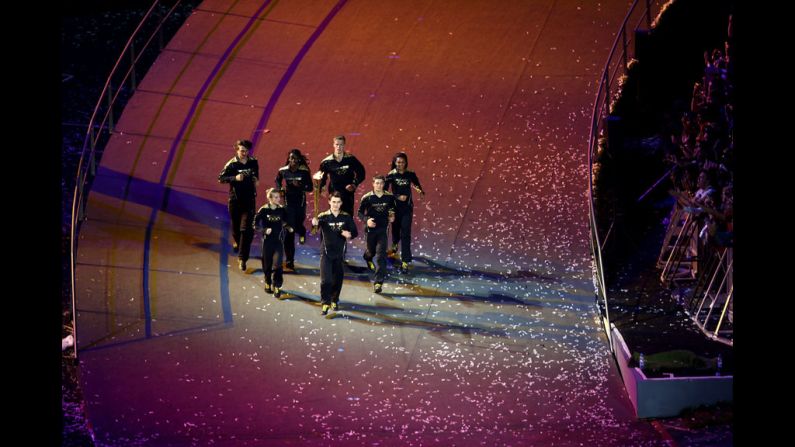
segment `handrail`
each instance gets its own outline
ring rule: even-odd
[[[664,8],[662,0],[644,0],[645,7],[641,10],[638,6],[640,0],[635,0],[626,15],[616,36],[601,75],[593,108],[588,150],[589,176],[588,182],[589,202],[589,223],[591,230],[591,244],[594,266],[594,283],[596,287],[597,299],[597,304],[602,303],[604,308],[605,328],[611,349],[613,348],[602,257],[602,247],[596,219],[594,189],[594,160],[599,147],[599,139],[603,134],[603,120],[610,112],[612,98],[618,97],[622,83],[622,78],[627,72],[634,59],[634,52],[630,55],[630,50],[634,42],[633,37],[636,32],[640,30],[645,18],[646,30],[653,28],[652,17]],[[632,28],[632,35],[627,33],[627,25],[636,12],[640,16]],[[657,8],[657,12],[652,15],[652,8]],[[616,63],[615,68],[611,71],[612,63]],[[619,49],[620,42],[620,57],[616,57]],[[620,77],[618,74],[620,67],[622,71]]]
[[[77,169],[71,210],[70,233],[71,317],[72,331],[74,339],[73,354],[77,359],[78,337],[76,323],[76,258],[79,224],[85,219],[86,191],[88,180],[95,174],[97,159],[97,147],[103,132],[107,128],[108,135],[113,134],[113,109],[125,84],[131,79],[131,90],[135,91],[137,87],[134,77],[135,70],[141,57],[149,47],[155,36],[159,36],[158,42],[162,42],[163,26],[183,0],[175,0],[174,4],[162,18],[153,13],[161,1],[154,0],[148,11],[144,15],[136,28],[130,36],[106,80],[89,121]],[[112,82],[115,76],[121,72],[120,67],[129,53],[130,66],[119,80],[115,95],[112,90]],[[154,29],[148,36],[143,36],[141,30],[146,25],[157,22]],[[139,37],[143,37],[144,43],[136,55],[133,44]],[[98,117],[104,101],[108,101],[107,108],[100,121]],[[99,130],[95,135],[94,124],[99,120]]]

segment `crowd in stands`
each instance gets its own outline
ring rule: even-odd
[[[686,236],[677,243],[685,249],[679,251],[681,264],[689,266],[688,273],[693,280],[700,274],[712,275],[720,267],[726,290],[732,290],[733,215],[734,145],[734,75],[731,16],[729,16],[727,38],[722,48],[715,48],[704,53],[704,69],[702,78],[694,83],[688,110],[681,114],[681,120],[666,123],[668,145],[664,145],[665,159],[673,165],[670,174],[672,186],[670,193],[676,200],[669,223],[668,233],[672,234],[671,227],[681,223],[683,217],[688,217],[690,232],[681,231]],[[729,300],[728,321],[733,321],[733,300]],[[722,267],[709,261],[719,257],[724,260]],[[663,253],[669,241],[664,241]]]
[[[668,126],[671,144],[666,151],[666,159],[672,163],[671,178],[673,186],[670,192],[677,200],[677,205],[690,212],[699,223],[698,240],[701,248],[731,247],[733,240],[733,201],[734,99],[733,82],[734,76],[731,19],[730,15],[727,37],[723,49],[717,48],[704,53],[704,76],[694,84],[689,110],[683,113],[679,124]]]

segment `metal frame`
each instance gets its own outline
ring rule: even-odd
[[[603,70],[600,75],[599,84],[593,108],[588,150],[589,174],[588,182],[589,202],[589,221],[591,237],[591,246],[593,261],[593,275],[597,307],[604,322],[605,331],[612,352],[613,348],[610,319],[608,309],[608,301],[601,252],[607,237],[600,237],[594,208],[594,169],[595,159],[598,154],[600,137],[604,134],[604,122],[611,111],[614,101],[620,93],[621,79],[627,72],[634,59],[634,51],[632,47],[635,33],[642,29],[650,30],[653,26],[652,17],[662,10],[664,1],[644,0],[641,8],[639,0],[635,0],[629,9],[616,36]]]
[[[733,322],[727,320],[727,314],[733,300],[733,249],[729,247],[723,247],[716,252],[717,260],[712,269],[703,272],[704,277],[709,279],[708,284],[702,295],[696,288],[693,293],[686,311],[702,332],[714,340],[733,346]],[[717,308],[720,312],[719,315],[713,315]]]
[[[140,68],[139,59],[157,36],[158,53],[164,49],[163,26],[169,19],[182,0],[177,0],[164,16],[159,17],[155,8],[160,4],[160,0],[155,0],[127,41],[107,79],[89,121],[76,174],[76,178],[71,210],[70,237],[71,312],[72,316],[70,329],[74,337],[73,356],[77,359],[78,347],[78,334],[76,322],[76,292],[75,285],[76,257],[80,223],[86,219],[87,194],[90,181],[94,178],[100,153],[99,149],[104,147],[103,138],[108,137],[114,132],[114,107],[119,99],[119,94],[129,81],[132,92],[137,89],[136,68]],[[141,31],[145,24],[157,23],[150,35],[144,35]],[[143,42],[140,49],[136,54],[134,42]],[[122,67],[126,57],[129,57],[129,65],[125,71]],[[107,102],[106,111],[100,118],[102,103]],[[117,86],[114,93],[113,85],[114,79]]]

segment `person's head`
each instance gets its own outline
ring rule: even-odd
[[[704,190],[708,189],[712,184],[712,177],[710,171],[706,170],[701,170],[698,176],[697,181],[697,187]]]
[[[283,192],[281,189],[273,188],[274,187],[267,189],[266,195],[270,204],[277,205],[282,205]]]
[[[342,196],[339,191],[335,191],[330,194],[329,198],[329,202],[330,208],[333,213],[338,213],[341,207],[342,203]]]
[[[393,157],[391,164],[391,169],[396,169],[399,171],[403,171],[407,169],[408,163],[407,154],[404,152],[397,152]]]
[[[287,160],[286,165],[291,169],[295,169],[303,165],[307,165],[305,157],[298,148],[294,148],[289,151]]]
[[[234,145],[237,157],[243,159],[248,157],[250,151],[253,146],[252,142],[248,140],[237,140]]]
[[[384,189],[385,179],[386,178],[382,175],[377,175],[373,177],[373,190],[377,193],[382,193]]]
[[[333,138],[334,155],[338,157],[342,156],[344,154],[344,150],[346,143],[346,139],[344,135],[339,135]]]

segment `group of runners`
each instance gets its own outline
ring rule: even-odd
[[[414,203],[412,189],[424,196],[424,192],[415,172],[408,169],[408,156],[404,151],[394,154],[389,173],[372,176],[372,189],[362,195],[356,215],[354,215],[355,190],[366,180],[364,165],[352,154],[345,150],[346,138],[341,135],[333,138],[333,152],[321,161],[318,171],[311,175],[308,161],[299,149],[290,149],[284,166],[280,167],[275,178],[275,186],[266,190],[267,202],[255,212],[260,173],[259,161],[250,154],[253,144],[250,140],[239,140],[234,144],[235,156],[227,162],[218,177],[219,182],[229,184],[228,208],[230,217],[234,252],[238,254],[238,267],[245,273],[255,230],[262,233],[262,267],[265,279],[265,291],[281,298],[284,268],[295,271],[295,237],[300,245],[306,242],[307,231],[305,226],[307,202],[306,193],[313,192],[314,214],[311,220],[313,234],[318,233],[320,238],[320,266],[322,315],[338,310],[348,242],[359,235],[354,216],[362,222],[366,239],[364,259],[369,269],[374,272],[373,291],[380,294],[387,274],[387,256],[399,256],[398,271],[407,274],[412,261],[411,236]],[[321,191],[327,185],[329,209],[322,212],[318,209]],[[392,230],[392,247],[387,246],[390,225]]]

